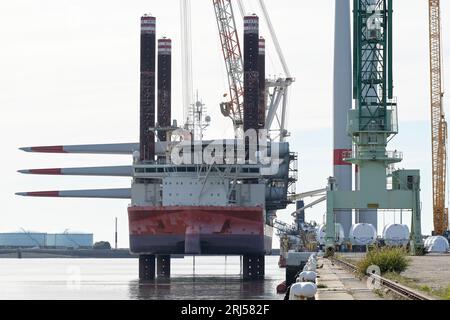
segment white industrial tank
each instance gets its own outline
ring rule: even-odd
[[[445,253],[449,251],[449,243],[447,239],[441,236],[432,236],[434,237],[430,237],[425,240],[425,248],[428,253]]]
[[[377,232],[375,228],[372,224],[364,223],[358,223],[360,224],[355,224],[351,227],[349,235],[352,245],[359,246],[363,246],[370,245],[375,243],[377,238]]]
[[[391,246],[404,246],[408,244],[410,236],[410,232],[408,227],[407,225],[395,224],[389,224],[384,227],[383,234],[383,238],[385,242],[386,245]]]
[[[345,238],[345,234],[344,229],[342,225],[336,222],[335,227],[335,233],[336,237],[335,241],[337,245],[341,245],[343,242]],[[322,224],[317,228],[316,233],[317,240],[321,246],[325,245],[326,239],[326,225]]]

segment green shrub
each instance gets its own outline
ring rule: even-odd
[[[93,247],[93,249],[98,250],[111,250],[111,246],[109,242],[103,241],[99,241],[101,242],[96,242]]]
[[[367,253],[365,258],[359,261],[357,265],[359,273],[366,274],[369,267],[374,266],[378,266],[380,269],[382,274],[389,272],[401,273],[407,269],[409,265],[409,260],[407,256],[407,252],[402,248],[392,248],[384,247],[386,248],[375,249]]]
[[[420,290],[427,293],[431,293],[432,291],[432,290],[429,286],[425,285],[423,285],[419,287],[419,291]]]

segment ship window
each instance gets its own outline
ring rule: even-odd
[[[250,173],[259,173],[259,168],[252,168],[251,170],[250,168]]]
[[[185,167],[181,167],[177,169],[178,171],[179,172],[183,172],[181,173],[186,172],[187,172],[187,168]]]
[[[137,173],[143,173],[146,171],[142,168],[136,168],[135,171]]]
[[[158,168],[157,171],[158,169],[158,173],[164,173],[164,168]]]
[[[193,167],[188,167],[187,170],[187,172],[196,172],[195,168]]]

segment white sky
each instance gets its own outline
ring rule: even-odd
[[[17,230],[21,228],[44,231],[61,231],[67,228],[93,232],[96,240],[113,241],[114,217],[119,217],[119,246],[128,247],[127,200],[39,199],[16,197],[14,192],[25,191],[129,187],[130,179],[117,178],[24,176],[16,173],[17,169],[130,164],[131,157],[109,156],[28,154],[17,150],[20,146],[130,142],[138,142],[140,15],[151,12],[158,20],[157,35],[171,37],[174,45],[173,104],[175,117],[181,120],[180,25],[178,0],[121,1],[117,0],[39,0],[0,1],[0,105],[1,109],[0,132],[2,151],[0,190],[0,232]],[[323,187],[332,172],[332,101],[334,1],[266,0],[267,5],[291,71],[297,80],[292,91],[289,115],[292,149],[299,152],[300,180],[297,187],[299,192]],[[422,169],[423,230],[427,234],[432,228],[431,191],[431,164],[428,53],[428,0],[404,0],[394,2],[395,88],[399,104],[400,134],[390,148],[406,151],[403,167]],[[226,75],[220,49],[212,2],[193,0],[194,84],[214,120],[207,134],[209,138],[232,136],[231,123],[220,115],[218,105],[226,91]],[[442,0],[445,63],[450,64],[450,3]],[[276,74],[281,71],[272,46],[268,41],[268,74]],[[321,222],[325,206],[317,206],[307,212],[307,218]],[[247,10],[254,12],[257,8],[256,0],[246,0]],[[445,79],[450,79],[450,67],[446,67]],[[292,210],[279,214],[286,219]],[[269,37],[264,29],[261,34]]]

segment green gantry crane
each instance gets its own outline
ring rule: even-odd
[[[347,130],[353,141],[353,153],[346,155],[344,161],[354,164],[359,167],[359,190],[345,192],[338,189],[334,178],[329,178],[327,193],[327,211],[326,240],[327,254],[332,255],[335,251],[335,212],[344,209],[369,210],[375,214],[383,210],[411,210],[412,214],[410,247],[412,255],[422,252],[423,245],[421,231],[420,176],[420,170],[394,170],[393,165],[402,161],[403,157],[402,153],[397,151],[387,151],[388,144],[398,133],[397,105],[393,95],[392,48],[392,11],[393,0],[354,0],[353,23],[354,28],[353,71],[353,94],[355,102],[355,108],[349,111]]]

